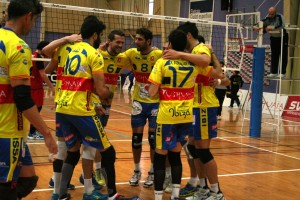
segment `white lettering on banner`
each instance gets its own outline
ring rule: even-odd
[[[284,117],[291,117],[295,119],[297,119],[297,122],[300,118],[300,96],[290,96],[287,101],[285,108],[285,110],[282,115]]]
[[[296,101],[292,101],[289,107],[288,108],[289,110],[293,110],[300,111],[300,102]]]

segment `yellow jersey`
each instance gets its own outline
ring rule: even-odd
[[[148,80],[154,84],[159,85],[159,96],[160,100],[158,112],[157,117],[157,123],[162,124],[175,124],[193,122],[193,113],[192,109],[193,107],[194,91],[195,79],[198,73],[198,71],[196,67],[188,61],[179,59],[173,60],[168,60],[161,58],[156,63],[152,71]]]
[[[111,92],[115,92],[115,91],[117,84],[118,79],[120,72],[122,69],[123,68],[131,66],[131,64],[127,56],[123,53],[119,53],[118,55],[114,56],[111,55],[106,51],[99,50],[99,51],[103,57],[104,63],[104,71],[105,83],[108,87]]]
[[[136,49],[138,48],[132,48],[125,51],[125,55],[130,59],[132,66],[136,82],[135,81],[135,86],[134,91],[132,97],[133,100],[135,100],[146,103],[157,103],[159,100],[158,94],[154,97],[150,98],[148,91],[148,90],[150,83],[148,79],[153,67],[158,59],[162,57],[162,51],[160,50],[152,50],[149,54],[145,55],[143,55]]]
[[[30,80],[30,69],[32,66],[32,53],[30,47],[20,38],[16,34],[13,30],[6,28],[0,28],[0,138],[7,138],[22,137],[26,136],[28,129],[29,122],[21,112],[17,108],[14,101],[13,90],[10,80],[13,79],[26,79]]]
[[[93,74],[98,73],[103,73],[104,64],[103,59],[100,53],[89,44],[85,42],[80,42],[74,44],[71,51],[68,55],[63,70],[61,89],[61,93],[57,102],[56,112],[61,113],[72,115],[81,116],[92,116],[96,114],[95,109],[95,104],[93,103],[94,97],[94,91]]]

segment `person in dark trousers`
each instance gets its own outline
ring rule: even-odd
[[[215,87],[215,94],[219,102],[219,106],[217,112],[217,119],[220,120],[221,118],[222,108],[225,96],[227,89],[227,87],[222,85],[219,85]],[[220,64],[223,69],[224,63],[223,61],[222,61],[220,61]]]
[[[240,102],[237,94],[240,88],[241,87],[242,87],[244,82],[242,78],[239,74],[239,71],[234,71],[234,73],[230,78],[231,84],[230,88],[231,94],[231,102],[229,107],[232,108],[233,108],[234,102],[236,102],[238,107],[240,106]]]
[[[263,31],[264,33],[268,32],[270,35],[271,58],[271,65],[270,74],[267,76],[270,78],[275,77],[279,77],[284,78],[286,73],[286,69],[288,61],[288,41],[289,37],[288,34],[284,28],[285,24],[283,16],[277,12],[275,7],[270,7],[268,11],[268,15],[265,19],[261,20],[263,21]],[[281,66],[281,74],[279,74],[278,67],[279,66]],[[283,39],[281,35],[281,34],[281,30],[283,30]],[[281,56],[281,48],[282,50],[282,59],[280,58]],[[255,28],[256,31],[260,30],[259,28]],[[283,42],[282,49],[281,47],[281,43]],[[279,61],[282,60],[282,61],[280,65]]]

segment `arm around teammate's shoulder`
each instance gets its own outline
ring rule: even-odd
[[[166,59],[183,59],[188,61],[194,64],[195,65],[202,67],[205,67],[209,65],[211,60],[210,56],[209,56],[206,54],[193,54],[184,52],[176,51],[172,49],[168,49],[163,52],[163,58]]]

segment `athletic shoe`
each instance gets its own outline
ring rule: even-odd
[[[104,187],[100,185],[99,185],[97,181],[95,179],[93,175],[92,178],[92,183],[96,191],[97,190],[100,190]],[[81,176],[79,177],[79,181],[83,186],[84,184],[84,179],[81,173]]]
[[[168,183],[170,184],[168,185],[167,186],[164,190],[164,192],[168,193],[172,193],[173,187],[172,183]]]
[[[188,200],[202,200],[206,199],[210,197],[210,192],[209,188],[203,188],[199,187],[195,193],[194,192],[193,196],[191,196],[185,199]]]
[[[230,106],[227,108],[232,109],[233,109],[233,106]]]
[[[173,192],[172,191],[172,177],[170,176],[166,176],[164,182],[163,186],[164,192],[169,193]]]
[[[219,114],[217,117],[217,120],[221,120],[221,116]]]
[[[214,193],[215,192],[210,192],[210,196],[207,198],[205,199],[208,200],[226,200],[222,192]]]
[[[279,75],[275,76],[278,78],[285,78],[285,74],[281,74]]]
[[[148,176],[145,181],[143,186],[146,188],[148,188],[152,186],[154,181],[154,173],[148,172]]]
[[[54,182],[52,178],[50,178],[49,183],[49,188],[54,188]],[[68,186],[68,190],[75,190],[75,186],[74,185],[69,183]]]
[[[52,195],[51,200],[58,200],[59,199],[59,195],[56,193],[52,193]]]
[[[266,76],[269,78],[273,78],[277,76],[277,74],[273,74],[271,73]]]
[[[181,198],[184,197],[192,196],[197,190],[197,187],[193,187],[190,183],[187,183],[184,188],[183,187],[180,191],[180,196]]]
[[[125,197],[121,195],[116,195],[118,196],[113,199],[116,200],[139,200],[139,197],[137,196],[126,198]]]
[[[27,138],[29,140],[34,140],[34,134],[28,133]]]
[[[51,200],[70,200],[71,198],[71,197],[70,193],[68,193],[61,198],[59,199],[59,195],[55,193],[53,193],[51,199]]]
[[[141,172],[139,171],[134,171],[134,173],[130,180],[129,181],[130,185],[133,186],[138,186],[139,185],[139,181],[141,177]]]
[[[93,172],[95,179],[99,185],[105,186],[107,177],[105,170],[102,168],[98,169],[96,169],[94,173]]]
[[[36,132],[33,134],[34,139],[37,140],[44,140],[44,136],[38,131],[34,131]]]
[[[99,192],[96,190],[95,190],[89,195],[88,195],[85,193],[84,192],[83,199],[84,200],[97,200],[95,199],[100,200],[106,200],[108,199],[108,195],[107,194],[103,194]]]

